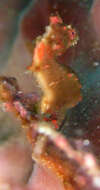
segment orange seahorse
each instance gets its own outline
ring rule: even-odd
[[[33,55],[33,60],[32,64],[29,68],[36,76],[36,78],[43,92],[43,96],[40,103],[40,109],[42,113],[48,113],[46,112],[52,113],[58,110],[61,110],[64,106],[67,108],[75,106],[81,99],[81,95],[80,90],[81,86],[79,81],[77,77],[74,73],[70,73],[68,68],[65,68],[58,64],[56,60],[57,56],[62,55],[68,48],[77,44],[78,38],[78,36],[76,30],[74,29],[69,25],[64,25],[62,19],[58,16],[51,16],[50,19],[50,25],[46,27],[46,32],[41,36],[37,38],[36,45]]]

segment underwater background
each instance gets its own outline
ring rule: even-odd
[[[69,66],[77,75],[82,85],[82,101],[78,105],[71,109],[66,111],[65,115],[66,115],[65,121],[63,125],[62,132],[68,137],[88,140],[92,150],[97,155],[98,159],[100,156],[99,151],[100,153],[100,41],[99,10],[100,5],[99,0],[91,1],[93,0],[83,0],[85,1],[77,0],[20,0],[5,0],[0,2],[0,73],[7,76],[13,76],[17,78],[22,89],[26,92],[34,92],[38,90],[38,88],[35,84],[33,74],[26,74],[27,66],[29,66],[32,61],[32,53],[34,46],[34,41],[37,36],[42,34],[46,25],[48,25],[50,15],[57,12],[62,18],[66,24],[70,24],[76,28],[78,32],[79,36],[79,41],[77,46],[69,49],[65,55],[59,58],[60,64]],[[1,129],[0,136],[0,140],[1,144],[4,140],[8,140],[12,136],[17,136],[20,132],[19,127],[19,123],[13,116],[8,114],[1,110],[0,113],[0,125]],[[13,127],[14,124],[17,127]]]

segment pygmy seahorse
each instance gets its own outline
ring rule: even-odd
[[[81,99],[80,89],[81,87],[80,83],[77,77],[74,73],[69,72],[69,70],[70,69],[62,67],[59,63],[58,64],[56,58],[60,55],[62,55],[68,48],[77,44],[78,38],[78,36],[76,30],[74,29],[69,25],[64,25],[62,19],[58,16],[51,16],[50,18],[50,22],[49,26],[46,27],[46,32],[41,36],[37,38],[36,42],[36,46],[34,50],[32,66],[28,68],[36,75],[36,78],[43,92],[43,96],[40,103],[40,109],[42,113],[48,113],[46,112],[52,113],[55,111],[59,110],[63,107],[69,108],[75,106]]]

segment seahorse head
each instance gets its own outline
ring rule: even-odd
[[[70,25],[66,25],[64,24],[62,18],[61,20],[60,16],[51,16],[50,19],[50,26],[48,28],[49,38],[49,42],[51,45],[51,47],[55,55],[58,56],[61,54],[63,54],[66,50],[67,49],[72,46],[76,45],[79,38],[76,30]]]

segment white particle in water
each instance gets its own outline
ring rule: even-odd
[[[97,129],[100,129],[100,126],[98,124]]]
[[[93,65],[94,66],[96,67],[100,65],[100,63],[98,62],[94,62]]]
[[[89,140],[87,139],[86,138],[83,142],[84,145],[87,146],[90,144]]]

